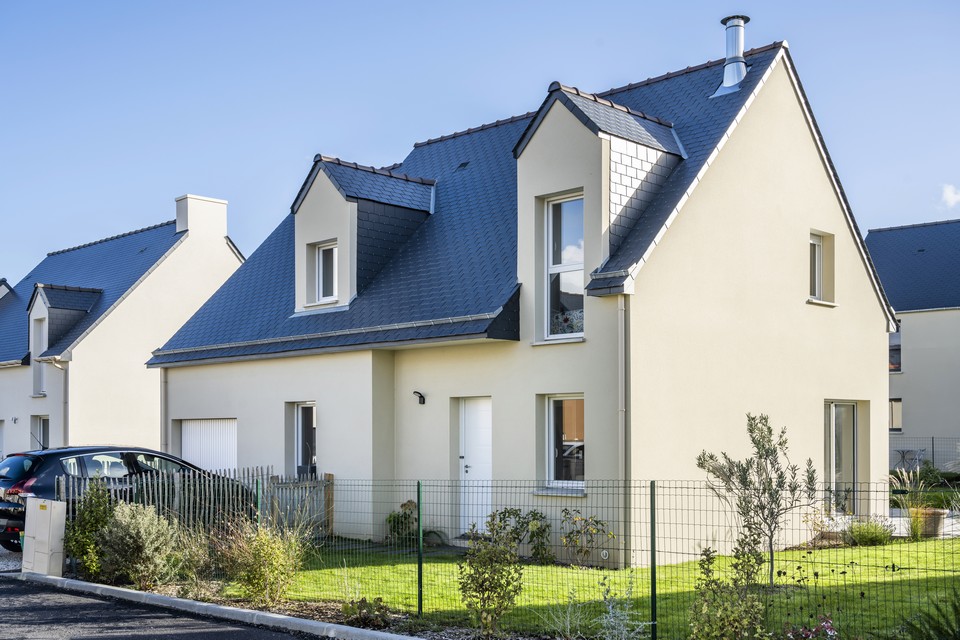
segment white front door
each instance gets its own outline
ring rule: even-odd
[[[461,532],[467,532],[471,523],[476,523],[478,529],[482,530],[487,516],[492,509],[491,487],[492,473],[492,402],[490,397],[478,397],[461,399],[460,468],[461,492]]]

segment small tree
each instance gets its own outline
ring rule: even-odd
[[[774,547],[777,535],[787,514],[796,509],[815,504],[817,477],[811,460],[807,459],[802,479],[798,465],[790,465],[785,426],[775,437],[767,415],[754,416],[747,413],[747,430],[754,452],[753,456],[741,461],[735,460],[723,451],[720,456],[704,451],[697,457],[697,466],[708,473],[712,488],[719,497],[734,504],[746,533],[754,535],[766,541],[769,563],[769,585],[774,583]]]

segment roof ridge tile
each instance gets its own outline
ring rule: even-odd
[[[414,148],[425,146],[434,143],[443,141],[512,123],[521,120],[534,117],[537,112],[533,111],[523,114],[470,128],[423,141],[414,143]]]
[[[104,243],[143,232],[150,231],[158,228],[176,223],[175,219],[139,229],[104,238],[87,243],[55,251],[47,253],[48,257],[65,253]]]
[[[554,80],[548,88],[548,92],[559,91],[570,93],[595,102],[604,106],[616,109],[673,129],[673,123],[671,122],[613,102],[596,94],[583,91],[576,87],[568,86]]]
[[[957,223],[960,223],[960,219],[952,219],[948,220],[942,220],[894,226],[868,229],[868,233],[892,231],[933,226]]]
[[[708,61],[695,66],[689,66],[684,69],[671,72],[619,87],[616,87],[599,92],[595,95],[602,97],[630,90],[690,73],[698,71],[713,66],[719,65],[725,63],[725,58],[721,58]],[[784,41],[780,40],[744,52],[744,58],[787,45]]]
[[[335,164],[349,168],[368,172],[389,177],[430,186],[434,186],[437,182],[433,179],[417,177],[391,171],[390,168],[378,168],[366,165],[361,165],[356,163],[343,160],[339,158],[317,154],[314,161]],[[390,166],[396,168],[400,163]]]

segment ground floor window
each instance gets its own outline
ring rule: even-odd
[[[547,397],[548,465],[548,484],[559,485],[581,484],[584,479],[585,442],[584,437],[584,400],[582,395],[566,395]]]
[[[898,398],[892,398],[889,402],[889,429],[891,433],[902,433],[902,399]]]
[[[296,466],[296,474],[299,476],[312,475],[316,474],[316,409],[313,403],[296,404],[295,454]]]
[[[50,447],[50,420],[48,416],[33,416],[31,419],[31,448],[40,449],[44,449]]]
[[[855,403],[827,402],[825,408],[825,478],[829,501],[828,508],[831,512],[855,513],[856,466],[857,428],[857,407]]]

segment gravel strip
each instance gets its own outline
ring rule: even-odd
[[[22,554],[11,552],[5,549],[0,548],[0,572],[18,572],[21,570]]]

